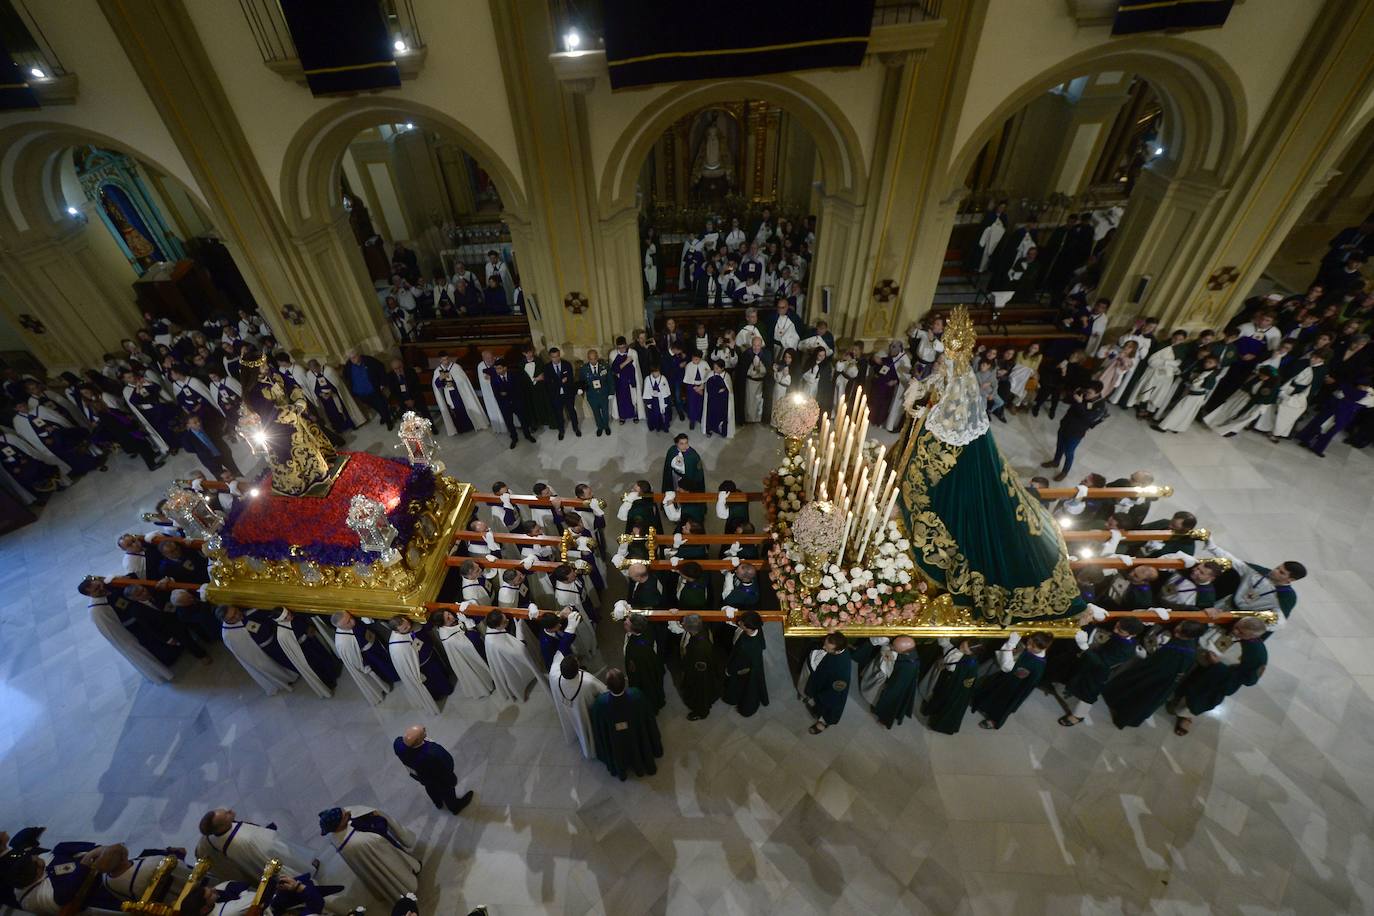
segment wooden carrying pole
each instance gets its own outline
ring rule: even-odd
[[[1174,491],[1172,486],[1163,485],[1141,486],[1087,488],[1087,499],[1158,499],[1171,497]],[[1039,488],[1027,487],[1028,491],[1041,499],[1072,499],[1077,497],[1078,493],[1077,487],[1053,487]]]

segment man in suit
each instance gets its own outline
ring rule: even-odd
[[[406,366],[401,359],[393,359],[390,370],[386,375],[385,384],[391,402],[395,404],[398,412],[413,411],[421,415],[428,415],[428,409],[422,397],[422,389],[414,370]]]
[[[460,797],[456,793],[457,778],[452,755],[441,745],[428,741],[426,729],[420,725],[414,725],[406,729],[404,735],[395,739],[393,745],[394,754],[407,769],[411,777],[421,784],[437,808],[447,808],[452,814],[459,814],[471,801],[474,793],[470,790]]]
[[[221,436],[205,428],[199,415],[191,414],[186,417],[185,428],[181,434],[181,447],[194,452],[212,476],[218,477],[223,470],[228,470],[236,477],[243,476],[235,463],[229,445]]]
[[[581,436],[577,415],[575,398],[577,391],[577,387],[570,364],[561,360],[561,350],[555,346],[549,350],[550,361],[544,368],[543,376],[558,433],[559,440],[563,440],[565,433],[565,415],[577,437]]]
[[[394,422],[385,392],[386,371],[379,359],[361,354],[357,349],[349,350],[347,362],[343,366],[345,383],[355,399],[366,404],[381,417],[388,431],[393,430]]]

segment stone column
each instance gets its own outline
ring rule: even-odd
[[[213,219],[260,307],[286,346],[301,356],[339,359],[349,347],[382,340],[382,314],[358,270],[340,268],[338,252],[323,260],[308,253],[320,238],[293,240],[184,5],[173,0],[99,0],[99,6],[187,163],[210,208]],[[282,310],[288,303],[297,307],[306,317],[299,325],[284,320]],[[335,279],[352,277],[352,288],[337,286]],[[346,232],[346,244],[357,247]]]

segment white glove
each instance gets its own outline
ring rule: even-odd
[[[1161,646],[1167,644],[1170,639],[1170,634],[1166,631],[1159,634],[1157,638],[1157,645]]]
[[[526,571],[531,570],[535,562],[535,558],[533,554],[526,554],[521,561],[521,565]]]
[[[741,562],[738,556],[730,556],[730,561],[732,568],[738,568]]]
[[[1091,613],[1093,621],[1100,622],[1106,620],[1108,615],[1106,610],[1098,605],[1092,603],[1088,603],[1086,609]]]
[[[1197,565],[1198,559],[1192,555],[1182,551],[1177,551],[1167,555],[1166,558],[1178,560],[1182,562],[1185,569],[1190,569]]]
[[[631,609],[629,603],[623,599],[617,601],[614,606],[612,612],[612,618],[617,621],[623,621],[629,614]]]
[[[208,583],[201,585],[197,591],[197,595],[201,601],[207,601],[206,595],[206,591],[208,587]]]
[[[717,517],[723,520],[728,519],[728,511],[727,504],[729,492],[723,490],[719,492],[716,507],[716,513]]]
[[[1140,645],[1137,645],[1134,650],[1137,657],[1141,659],[1148,657],[1148,654],[1144,647]]]
[[[585,536],[579,536],[576,541],[577,548],[579,551],[586,552],[591,550],[591,540]]]
[[[1109,532],[1109,537],[1101,552],[1104,554],[1114,554],[1123,536],[1123,532],[1118,529],[1111,529]]]
[[[681,515],[681,508],[676,504],[665,500],[663,507],[663,513],[670,521],[676,521],[680,519]]]
[[[582,619],[582,615],[576,611],[572,611],[567,618],[566,632],[570,634],[575,633],[579,624]]]
[[[1088,493],[1088,487],[1080,484],[1076,488],[1076,496],[1074,497],[1076,501],[1081,501],[1086,500]]]
[[[1080,629],[1075,635],[1074,639],[1079,648],[1086,651],[1090,645],[1090,638],[1088,632],[1085,630]]]
[[[489,553],[484,556],[484,560],[487,562],[493,562],[498,558],[493,554]]]
[[[685,540],[684,536],[680,533],[675,533],[673,537],[673,548],[680,548]]]
[[[737,611],[735,608],[727,605],[722,607],[722,610],[725,614],[727,620],[733,620],[736,615]]]
[[[670,560],[671,566],[675,568],[678,566],[681,561],[680,557],[674,555]]]
[[[497,553],[500,549],[495,539],[494,533],[489,530],[484,533],[484,541],[488,549],[492,553]]]
[[[1021,634],[1017,632],[1011,632],[1001,648],[1004,650],[1014,650],[1021,640]]]
[[[500,497],[500,503],[502,507],[508,510],[513,510],[514,508],[512,503],[510,493],[503,493]]]
[[[1113,554],[1111,558],[1122,562],[1123,566],[1129,568],[1133,566],[1134,559],[1132,556],[1123,554]]]
[[[725,555],[735,557],[742,549],[740,542],[735,541],[725,550]]]
[[[685,632],[684,629],[679,621],[673,620],[675,621],[669,621],[667,625],[669,631],[676,635],[681,635]]]
[[[675,491],[669,490],[663,496],[662,503],[666,505],[675,501],[676,497]]]
[[[588,500],[588,503],[591,511],[595,517],[600,518],[604,517],[604,512],[601,508],[599,503],[593,498]]]
[[[1170,617],[1170,611],[1166,608],[1150,608],[1149,611],[1159,617],[1160,621],[1168,621]]]
[[[190,489],[196,493],[202,493],[203,489],[202,480],[199,478],[195,478],[190,481]]]
[[[458,611],[458,615],[464,615],[469,607],[475,605],[475,601],[469,600],[465,600],[459,604]]]
[[[622,505],[628,505],[633,503],[639,498],[639,494],[635,491],[628,491],[622,495]]]
[[[536,604],[530,602],[526,609],[528,619],[534,619],[539,616],[540,610]]]

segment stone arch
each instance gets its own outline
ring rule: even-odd
[[[343,208],[336,192],[344,156],[350,142],[363,130],[383,124],[412,123],[455,141],[482,165],[496,185],[505,211],[523,220],[527,206],[514,172],[489,145],[462,123],[437,109],[399,97],[351,98],[326,107],[307,120],[291,139],[283,159],[281,186],[283,209],[289,225],[298,233],[329,224],[340,216]]]
[[[92,145],[124,153],[155,171],[160,179],[173,183],[187,194],[204,215],[211,212],[199,190],[182,182],[174,172],[125,142],[95,131],[59,122],[27,121],[0,129],[0,195],[4,196],[0,210],[0,238],[55,236],[70,231],[71,218],[65,211],[61,187],[61,157],[72,147]]]
[[[603,218],[634,206],[636,185],[641,165],[660,136],[681,117],[714,104],[746,98],[762,99],[783,108],[808,130],[816,144],[821,160],[826,193],[856,204],[861,202],[866,176],[865,161],[858,136],[845,114],[824,92],[808,82],[790,76],[781,75],[764,78],[747,78],[676,86],[651,101],[617,139],[610,152],[600,180],[599,203]]]
[[[1172,174],[1181,176],[1205,173],[1224,181],[1235,167],[1248,129],[1244,89],[1234,71],[1211,51],[1192,42],[1177,38],[1148,36],[1118,40],[1074,55],[1041,72],[1018,88],[980,122],[951,160],[947,186],[960,188],[978,152],[1010,116],[1053,87],[1088,74],[1115,71],[1136,75],[1152,83],[1165,107],[1164,157]]]

